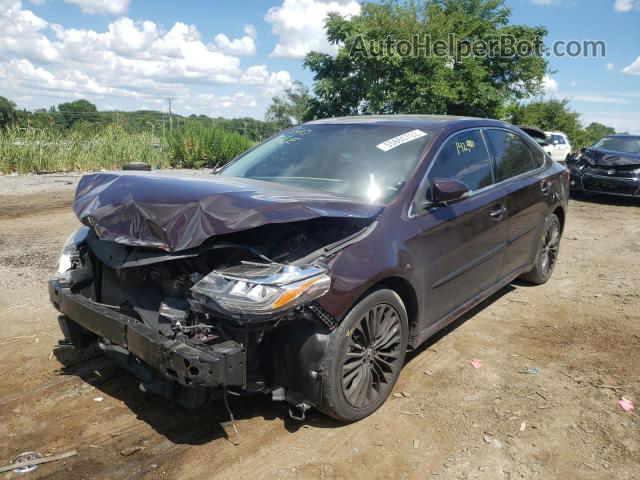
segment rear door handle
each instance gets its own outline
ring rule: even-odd
[[[547,181],[543,181],[541,185],[541,192],[546,195],[547,194],[549,193],[550,189],[550,185]]]
[[[498,220],[502,218],[507,211],[506,207],[500,205],[496,205],[494,209],[490,212],[490,216],[495,219]]]

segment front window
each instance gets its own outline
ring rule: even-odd
[[[372,202],[386,202],[404,185],[416,165],[425,147],[432,137],[432,131],[413,127],[360,124],[327,124],[323,125],[304,125],[287,130],[245,154],[225,168],[220,175],[255,179],[358,197]]]
[[[597,142],[592,148],[599,148],[613,151],[634,153],[636,154],[640,153],[640,137],[628,137],[606,137]]]
[[[453,179],[465,183],[471,191],[481,189],[493,184],[493,178],[490,158],[482,136],[479,131],[473,130],[457,134],[447,141],[436,158],[428,174],[429,184],[432,185],[436,179]],[[432,198],[429,191],[429,198]]]

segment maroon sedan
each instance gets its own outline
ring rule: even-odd
[[[65,337],[59,348],[85,348],[94,344],[140,379],[142,390],[161,394],[191,408],[220,395],[262,393],[290,404],[290,415],[299,419],[312,406],[340,420],[353,421],[369,415],[382,405],[395,384],[407,354],[464,312],[517,278],[540,285],[549,279],[555,266],[566,214],[569,178],[567,170],[554,162],[522,131],[501,121],[445,116],[375,116],[321,120],[291,128],[252,148],[213,176],[179,176],[155,173],[101,173],[84,176],[77,188],[74,211],[84,226],[72,235],[62,250],[58,275],[50,283],[50,299],[62,314],[59,321]]]

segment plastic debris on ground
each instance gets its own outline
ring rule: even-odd
[[[477,369],[482,367],[483,365],[482,361],[479,359],[473,359],[469,362],[472,367]]]
[[[526,369],[525,367],[524,373],[532,375],[535,375],[541,373],[541,369],[534,367],[527,367]]]
[[[30,461],[39,459],[43,458],[43,454],[36,452],[26,452],[17,456],[11,460],[10,464],[18,464],[22,463],[26,461]],[[21,467],[14,469],[13,472],[18,473],[27,473],[35,470],[39,467],[36,463],[35,465],[25,465]]]
[[[621,397],[620,401],[619,399],[619,404],[622,409],[627,412],[628,412],[634,409],[635,407],[633,403],[630,399],[623,397]]]

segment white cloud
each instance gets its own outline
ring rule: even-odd
[[[545,94],[551,96],[555,96],[559,94],[559,86],[557,81],[553,78],[549,76],[545,75],[543,79],[543,90]]]
[[[572,100],[579,101],[594,103],[617,104],[621,105],[624,104],[629,104],[630,102],[626,99],[608,95],[588,94],[577,94],[572,97],[571,96]]]
[[[633,134],[640,135],[640,113],[634,112],[626,112],[614,111],[608,112],[603,112],[591,113],[583,115],[583,123],[586,124],[596,122],[611,126],[616,129],[617,132],[626,132]]]
[[[556,5],[558,4],[558,0],[531,0],[531,3],[535,5],[540,5],[545,6]]]
[[[275,57],[301,58],[312,50],[333,54],[338,50],[334,45],[330,45],[326,38],[324,24],[326,16],[331,12],[337,12],[342,15],[349,17],[360,13],[360,4],[355,0],[285,0],[281,6],[269,8],[264,20],[272,25],[272,33],[278,37],[278,41],[271,55]]]
[[[617,12],[628,12],[635,9],[640,11],[640,0],[616,0],[614,6],[614,10]]]
[[[276,94],[278,92],[290,87],[292,85],[293,81],[290,75],[287,71],[269,72],[265,65],[256,65],[249,67],[241,78],[241,82],[248,85],[260,86],[268,96]]]
[[[131,0],[63,0],[67,3],[73,4],[79,7],[83,13],[92,14],[101,14],[122,15],[127,12]]]
[[[127,99],[135,104],[154,102],[166,96],[184,97],[186,103],[204,90],[224,85],[248,86],[262,94],[270,95],[291,85],[291,75],[285,71],[270,72],[263,64],[244,69],[237,55],[255,53],[255,28],[245,26],[245,36],[239,39],[230,39],[222,34],[215,36],[213,42],[205,42],[195,26],[177,22],[168,30],[151,21],[135,21],[124,16],[110,23],[104,31],[70,28],[50,23],[24,8],[19,0],[0,0],[0,75],[3,93],[16,97],[86,97],[93,100],[107,100],[112,104],[119,99]],[[228,105],[253,108],[255,101],[247,101],[249,93],[240,91],[216,96],[218,108]]]
[[[605,64],[607,65],[605,66],[607,71],[612,71],[615,67],[614,63],[609,62],[609,63]]]
[[[255,40],[256,38],[257,40],[257,31],[255,26],[250,24],[244,26],[244,33],[248,36]]]
[[[622,70],[623,73],[634,75],[640,75],[640,56],[636,58],[636,60]]]
[[[230,40],[225,34],[219,33],[214,40],[219,50],[225,53],[236,55],[253,55],[256,51],[256,45],[253,37],[248,35],[242,37],[242,38]]]

